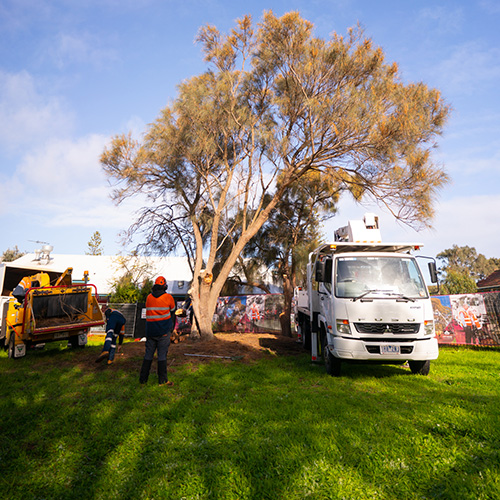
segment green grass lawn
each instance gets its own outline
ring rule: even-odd
[[[9,360],[3,352],[0,356],[0,499],[288,499],[499,499],[500,491],[500,352],[445,348],[432,366],[429,377],[411,375],[409,369],[397,366],[346,365],[341,378],[327,376],[323,366],[310,363],[308,355],[266,359],[253,364],[212,362],[193,370],[186,364],[170,374],[176,385],[170,390],[155,384],[156,376],[143,388],[138,383],[139,360],[122,368],[83,370],[73,363],[82,353],[54,345],[18,360]],[[98,354],[100,346],[87,346]]]

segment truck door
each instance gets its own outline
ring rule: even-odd
[[[332,281],[333,260],[331,256],[322,256],[322,258],[318,260],[316,272],[316,279],[318,282],[319,308],[318,312],[319,314],[319,322],[324,321],[327,325],[331,323],[333,302],[332,297],[333,286]],[[320,328],[319,323],[316,327]]]

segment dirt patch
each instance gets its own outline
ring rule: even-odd
[[[291,338],[280,335],[263,333],[218,333],[213,340],[194,340],[187,336],[180,337],[179,342],[170,344],[167,362],[169,367],[173,367],[185,364],[189,364],[193,366],[216,361],[230,363],[234,361],[249,362],[271,356],[290,356],[302,354],[305,352],[301,345],[296,338]],[[140,365],[145,349],[144,342],[136,341],[124,343],[120,352],[116,354],[114,365],[118,366],[132,363]],[[84,349],[79,357],[78,365],[85,369],[94,368],[98,366],[106,366],[106,361],[99,365],[95,364],[97,350]]]

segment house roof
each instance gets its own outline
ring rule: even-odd
[[[89,283],[96,285],[98,294],[109,294],[112,290],[112,285],[127,272],[124,264],[130,269],[141,269],[143,277],[153,279],[161,274],[167,280],[169,293],[183,295],[187,293],[192,277],[187,258],[183,257],[139,257],[79,255],[50,254],[50,260],[38,259],[35,253],[29,253],[5,265],[21,266],[35,270],[47,269],[62,272],[69,267],[73,268],[72,276],[74,281],[83,280],[84,270],[89,272]]]
[[[477,282],[477,286],[480,291],[480,289],[489,288],[500,288],[500,269],[495,271],[485,278],[484,279]]]

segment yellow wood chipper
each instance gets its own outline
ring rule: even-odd
[[[0,342],[8,352],[9,357],[16,358],[24,356],[27,348],[53,341],[68,340],[72,347],[76,348],[85,346],[87,342],[87,335],[90,329],[104,324],[102,311],[97,300],[97,291],[94,285],[86,283],[72,283],[72,268],[68,268],[66,271],[55,276],[51,273],[39,273],[35,276],[27,277],[28,287],[25,291],[23,297],[15,297],[11,294],[4,302],[1,311]]]

